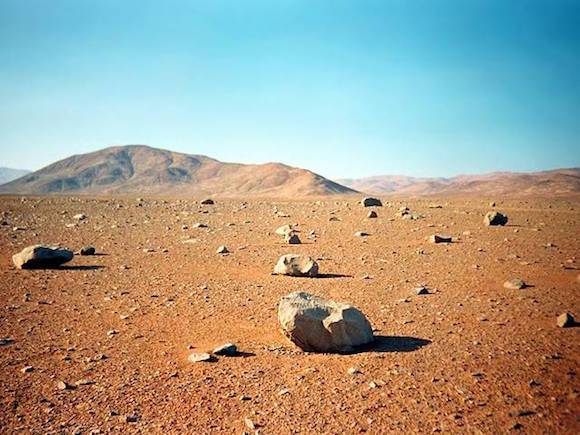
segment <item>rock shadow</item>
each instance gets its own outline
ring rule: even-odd
[[[63,265],[55,268],[53,269],[64,270],[75,270],[86,271],[104,269],[105,267],[106,266],[98,265]]]
[[[368,344],[357,347],[352,353],[375,352],[383,353],[384,352],[413,352],[431,343],[430,340],[407,336],[384,336],[378,335],[373,342]]]
[[[317,274],[314,278],[318,279],[318,278],[322,279],[331,278],[353,278],[353,275],[344,274],[324,273],[322,274]]]

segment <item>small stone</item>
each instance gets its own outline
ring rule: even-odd
[[[86,219],[86,215],[85,215],[81,213],[79,214],[77,214],[73,216],[73,219],[81,221]]]
[[[63,381],[58,381],[56,385],[57,389],[60,390],[70,390],[74,388],[73,386]]]
[[[28,373],[33,371],[35,369],[31,366],[26,366],[20,369],[22,370],[19,370],[23,373]]]
[[[312,257],[294,254],[288,254],[280,257],[274,269],[273,274],[277,275],[302,276],[308,276],[313,277],[318,274],[318,264],[311,258]]]
[[[504,282],[503,287],[507,289],[513,290],[522,289],[526,287],[527,287],[526,283],[522,280],[518,278],[514,278]]]
[[[365,237],[369,236],[369,234],[365,232],[362,231],[358,231],[354,233],[354,236],[357,237]]]
[[[134,414],[130,414],[132,415],[127,415],[123,417],[123,421],[126,423],[135,423],[139,421],[139,416]]]
[[[234,356],[238,354],[237,347],[235,344],[231,343],[227,343],[218,347],[213,350],[213,354],[217,355],[230,356]]]
[[[192,353],[188,358],[189,361],[194,363],[201,362],[209,362],[213,360],[211,355],[207,353]]]
[[[377,211],[372,210],[367,214],[367,218],[377,218],[378,216],[376,212]]]
[[[438,244],[439,243],[452,243],[452,237],[437,235],[432,235],[429,237],[429,241],[432,243]]]
[[[82,247],[79,252],[81,256],[88,256],[95,255],[96,251],[96,250],[94,247],[90,246],[85,246],[87,247]]]
[[[248,418],[246,418],[245,417],[244,422],[247,428],[251,430],[255,430],[256,428],[256,426],[254,422]]]
[[[218,254],[225,254],[229,253],[229,251],[227,247],[222,245],[222,246],[219,247],[216,252]]]
[[[215,204],[214,200],[213,200],[209,198],[202,200],[201,203],[203,205],[211,205]]]
[[[286,243],[291,244],[301,244],[301,240],[300,239],[296,233],[295,233],[292,232],[285,235],[285,239]]]
[[[423,286],[420,286],[415,288],[414,287],[413,292],[417,295],[426,295],[430,293],[428,289],[429,288],[427,288]]]
[[[565,312],[558,316],[557,321],[558,328],[559,327],[564,328],[573,326],[575,324],[575,320],[572,314],[567,312]]]
[[[348,374],[351,375],[355,375],[362,374],[362,371],[357,367],[350,367],[347,371]]]

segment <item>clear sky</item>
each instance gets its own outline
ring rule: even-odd
[[[36,169],[58,159],[116,144],[144,144],[241,163],[277,161],[314,170],[328,177],[353,177],[384,174],[439,176],[506,170],[520,171],[580,166],[580,0],[228,0],[0,0],[0,166]]]

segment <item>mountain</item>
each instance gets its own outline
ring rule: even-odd
[[[449,196],[470,195],[501,196],[552,195],[567,195],[580,193],[580,168],[572,168],[526,173],[504,172],[497,172],[481,175],[462,175],[450,178],[422,178],[402,176],[379,176],[354,179],[342,179],[337,181],[342,184],[362,192],[374,194],[389,194],[405,196],[418,196],[441,195]]]
[[[143,194],[188,195],[215,195],[229,197],[243,196],[298,197],[356,193],[350,189],[307,170],[276,163],[253,165],[226,163],[201,155],[190,155],[139,145],[129,145],[111,147],[87,154],[77,155],[61,160],[39,170],[0,186],[0,193],[25,194],[37,195],[62,193],[73,194]]]
[[[6,183],[30,173],[30,171],[26,170],[19,169],[15,169],[4,167],[0,167],[0,184]]]

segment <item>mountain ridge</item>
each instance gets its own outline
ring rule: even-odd
[[[321,196],[333,194],[353,194],[353,190],[305,169],[296,168],[280,163],[249,165],[238,163],[227,163],[202,155],[180,153],[143,145],[123,145],[109,147],[86,154],[77,154],[53,163],[39,170],[0,186],[0,193],[27,194],[126,194],[213,195],[230,197],[250,195],[259,196]]]
[[[336,179],[336,181],[359,191],[374,194],[383,194],[419,196],[446,195],[450,196],[469,195],[479,195],[483,194],[509,196],[550,194],[557,195],[580,194],[580,168],[562,168],[535,172],[520,172],[498,171],[489,173],[472,175],[464,174],[451,177],[416,177],[396,175],[389,175],[355,178]]]

